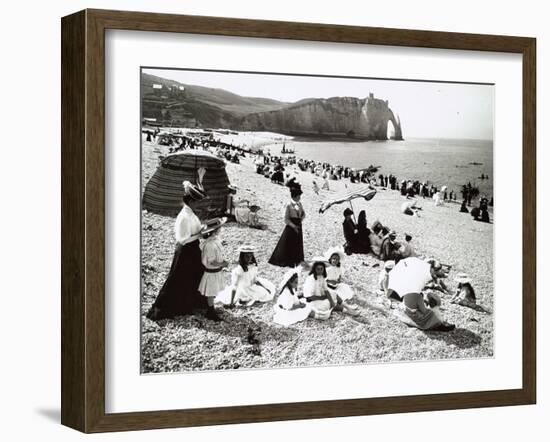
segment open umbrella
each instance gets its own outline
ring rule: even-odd
[[[415,257],[409,257],[398,262],[389,274],[389,281],[388,288],[394,290],[401,297],[402,297],[410,293],[420,293],[431,279],[430,266],[427,262]]]
[[[367,201],[371,200],[374,196],[376,194],[376,190],[369,186],[362,186],[346,193],[336,197],[330,200],[323,202],[319,210],[320,213],[323,213],[327,210],[332,206],[336,204],[340,204],[344,202],[350,202],[350,206],[353,199],[359,198],[363,198]]]

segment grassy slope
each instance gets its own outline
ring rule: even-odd
[[[285,106],[286,103],[271,99],[256,97],[245,97],[217,88],[209,88],[201,86],[184,84],[173,80],[169,80],[149,74],[142,74],[142,85],[146,93],[153,83],[161,84],[165,87],[184,86],[186,95],[186,101],[196,102],[193,111],[197,111],[198,105],[203,104],[210,110],[217,110],[223,114],[231,114],[236,117],[246,114],[256,112],[279,109]],[[200,114],[197,114],[197,118],[200,118]],[[172,102],[166,99],[167,103]]]

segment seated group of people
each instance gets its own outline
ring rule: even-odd
[[[475,221],[479,221],[483,222],[490,223],[490,218],[488,208],[489,203],[487,198],[484,195],[480,200],[479,207],[475,207],[471,209],[470,213]],[[465,209],[465,205],[463,202],[463,206]],[[461,206],[461,212],[463,211]],[[467,213],[467,208],[466,211]]]
[[[257,160],[256,163],[256,172],[271,180],[273,183],[280,184],[284,184],[285,179],[284,174],[284,166],[280,163],[276,163],[273,168],[269,166],[269,165]]]
[[[429,266],[429,281],[422,290],[417,290],[402,294],[395,291],[390,282],[392,271],[403,272],[403,268],[396,268],[396,262],[389,260],[385,262],[378,279],[377,293],[388,298],[390,309],[395,301],[399,302],[396,316],[407,325],[423,330],[444,331],[451,331],[455,329],[455,325],[444,320],[440,311],[441,297],[437,292],[450,293],[443,279],[447,277],[449,269],[444,267],[434,259],[429,259],[422,265]],[[403,259],[401,266],[422,267],[421,260],[415,257]],[[467,288],[459,282],[459,290],[450,302],[455,302]],[[467,282],[472,294],[473,292],[468,278]],[[412,278],[419,276],[411,274]]]
[[[456,280],[458,287],[456,292],[453,296],[445,282],[451,267],[443,265],[434,259],[425,260],[429,264],[431,279],[419,293],[407,293],[404,297],[389,289],[389,281],[390,273],[398,263],[410,260],[419,260],[411,244],[412,237],[409,233],[404,235],[405,239],[403,243],[398,242],[396,232],[385,227],[378,221],[372,224],[371,229],[367,227],[365,211],[361,211],[356,224],[353,218],[353,211],[347,207],[344,212],[343,230],[346,242],[345,249],[347,254],[358,253],[371,253],[382,260],[384,264],[379,276],[377,290],[379,294],[384,294],[392,305],[392,300],[399,301],[402,312],[398,317],[408,325],[424,330],[451,331],[456,327],[443,319],[439,310],[441,303],[440,293],[452,295],[451,302],[461,305],[475,308],[476,304],[475,293],[471,285],[471,281],[467,275],[459,274]]]
[[[229,308],[236,306],[250,306],[256,303],[269,302],[276,298],[274,306],[274,322],[286,326],[311,318],[325,320],[329,318],[332,311],[339,311],[352,315],[358,314],[356,307],[347,302],[353,298],[354,293],[350,286],[343,282],[343,271],[342,262],[345,255],[342,249],[336,248],[329,249],[323,257],[314,258],[309,275],[305,278],[302,288],[299,289],[302,267],[296,267],[286,272],[277,289],[274,284],[258,275],[258,269],[253,246],[242,246],[239,251],[239,263],[231,272],[231,280],[229,284],[215,294],[211,292],[214,297],[214,303],[223,305]],[[209,246],[205,245],[205,258],[209,255]],[[205,284],[200,284],[200,292]],[[219,281],[218,287],[222,288]]]
[[[343,213],[344,217],[343,226],[344,237],[346,242],[344,248],[347,254],[366,254],[371,253],[382,260],[385,261],[391,260],[397,262],[401,259],[413,256],[416,256],[411,244],[412,236],[409,234],[405,234],[405,242],[401,243],[397,241],[397,233],[385,226],[377,220],[372,224],[371,229],[367,227],[366,211],[361,210],[356,223],[354,220],[354,213],[350,208],[346,208]]]
[[[344,273],[342,263],[345,255],[342,249],[332,248],[322,257],[314,258],[308,275],[305,279],[301,290],[299,289],[301,268],[297,267],[286,272],[282,279],[277,300],[274,306],[275,313],[274,322],[286,326],[290,325],[308,318],[324,320],[328,319],[333,311],[340,311],[354,316],[358,314],[357,308],[353,305],[348,303],[353,297],[354,293],[351,287],[342,281]]]

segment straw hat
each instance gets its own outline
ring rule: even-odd
[[[395,266],[395,261],[391,260],[389,260],[384,262],[384,269],[389,270],[393,269]]]
[[[240,246],[238,250],[239,253],[255,253],[255,249],[252,245],[248,244],[244,244]]]
[[[455,281],[456,283],[462,284],[471,283],[471,278],[465,273],[460,273],[456,276]]]
[[[204,228],[199,232],[203,235],[208,234],[217,230],[227,222],[227,217],[222,217],[220,218],[216,218],[206,221]]]
[[[280,282],[279,286],[279,290],[282,290],[292,278],[296,275],[300,276],[301,269],[300,267],[296,267],[287,271],[283,276]]]
[[[331,257],[335,254],[339,255],[340,261],[343,261],[346,255],[342,247],[332,247],[327,250],[327,251],[324,256],[325,260],[328,262],[330,262]]]

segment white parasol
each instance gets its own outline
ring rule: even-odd
[[[430,265],[421,259],[414,257],[409,257],[398,262],[389,274],[389,281],[388,288],[394,290],[401,297],[402,297],[410,293],[421,293],[428,282],[432,279],[430,271]]]

